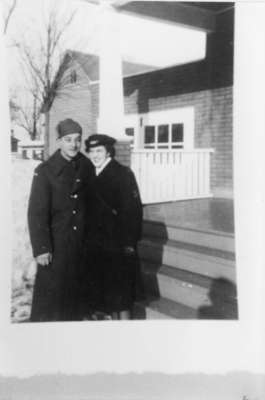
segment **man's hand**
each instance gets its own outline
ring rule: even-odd
[[[46,254],[42,254],[36,257],[36,260],[37,264],[44,266],[46,266],[50,264],[52,260],[52,254],[50,253],[44,253]]]

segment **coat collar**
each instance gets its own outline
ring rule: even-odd
[[[56,175],[60,175],[64,168],[69,165],[72,161],[69,161],[64,158],[61,154],[60,150],[58,149],[50,158],[47,162],[51,167],[54,174]],[[82,155],[84,154],[78,153],[74,160],[72,160],[77,162],[86,156]]]
[[[99,175],[94,174],[97,178],[104,177],[102,176],[108,175],[108,176],[112,174],[113,173],[115,174],[117,171],[117,167],[121,165],[113,158],[112,158],[100,173]],[[95,169],[94,170],[95,172]]]
[[[97,168],[95,168],[95,174],[98,176],[111,161],[112,160],[109,156],[105,161],[103,165],[101,167]]]

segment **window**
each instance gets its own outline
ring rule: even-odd
[[[172,142],[183,142],[183,124],[177,123],[179,124],[172,124]]]
[[[172,124],[162,124],[157,126],[153,125],[149,125],[145,126],[144,131],[144,148],[155,149],[180,149],[184,147],[184,123],[174,123]]]
[[[72,84],[77,82],[77,75],[76,70],[72,70],[70,73],[70,83]]]
[[[158,128],[158,137],[157,141],[158,143],[157,147],[165,149],[169,147],[169,126],[167,125],[159,125]]]
[[[131,146],[138,149],[163,150],[193,149],[194,145],[194,133],[195,119],[194,117],[195,111],[194,107],[177,107],[175,108],[155,111],[151,111],[144,113],[128,114],[124,115],[124,131],[127,139],[132,139]]]
[[[133,148],[134,148],[134,140],[135,132],[135,128],[131,127],[127,127],[126,129],[125,127],[125,135],[129,137],[131,139],[130,142],[130,147]]]
[[[147,148],[155,148],[155,126],[145,126],[144,133],[144,147]]]
[[[183,148],[184,136],[184,128],[183,123],[178,123],[176,124],[172,124],[171,128],[172,134],[172,148],[176,149],[179,148]]]
[[[128,127],[130,128],[125,128],[125,134],[128,136],[133,138],[134,136],[134,128]]]

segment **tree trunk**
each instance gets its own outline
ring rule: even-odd
[[[50,118],[49,111],[45,112],[45,126],[44,143],[44,160],[47,160],[50,154],[50,142],[49,138],[50,132]]]

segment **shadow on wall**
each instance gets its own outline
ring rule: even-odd
[[[208,295],[209,299],[211,302],[211,306],[203,306],[199,308],[198,313],[198,319],[229,319],[234,320],[238,318],[237,296],[237,292],[235,284],[225,278],[218,278],[214,279],[209,290]]]

